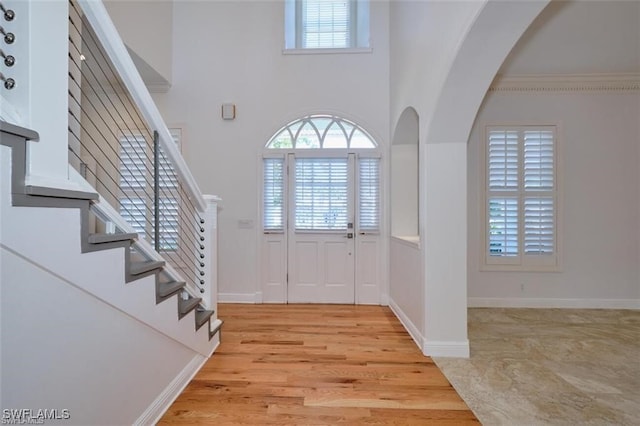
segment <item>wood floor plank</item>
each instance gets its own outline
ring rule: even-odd
[[[164,415],[159,424],[333,425],[338,423],[372,425],[453,424],[459,425],[478,424],[477,419],[430,358],[424,357],[390,310],[379,306],[315,305],[228,305],[219,305],[219,314],[225,323],[220,347]]]

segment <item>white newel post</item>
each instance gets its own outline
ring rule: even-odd
[[[203,219],[204,219],[205,238],[204,245],[205,264],[204,271],[205,271],[203,300],[208,309],[212,309],[215,311],[212,318],[217,318],[218,284],[217,274],[218,270],[217,259],[218,255],[217,238],[217,211],[220,198],[212,195],[203,195],[206,204],[206,208]]]

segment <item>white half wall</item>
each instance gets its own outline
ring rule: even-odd
[[[639,205],[640,90],[628,92],[558,91],[554,92],[490,92],[484,102],[470,138],[468,148],[468,294],[470,306],[510,306],[608,308],[640,308],[640,212]],[[559,140],[561,149],[560,176],[563,186],[564,217],[562,235],[563,263],[561,272],[480,272],[480,197],[479,150],[484,124],[490,124],[560,124]]]
[[[422,255],[418,241],[413,242],[397,238],[391,236],[390,247],[390,282],[389,305],[399,319],[410,334],[418,346],[422,349],[424,338],[424,291],[422,265]]]

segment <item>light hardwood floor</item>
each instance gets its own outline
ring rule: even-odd
[[[219,306],[219,315],[225,322],[220,347],[163,417],[159,424],[249,424],[253,425],[386,424],[402,425],[419,424],[479,424],[477,419],[430,358],[423,356],[389,308],[376,306],[318,305],[242,305],[224,304]]]

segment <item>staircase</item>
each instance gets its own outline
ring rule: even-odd
[[[13,206],[78,209],[80,213],[80,233],[81,253],[87,253],[120,248],[124,249],[124,266],[123,275],[126,283],[132,283],[150,275],[155,278],[155,304],[177,299],[176,310],[176,319],[181,320],[194,310],[194,330],[198,331],[202,326],[207,325],[209,341],[221,330],[222,321],[218,320],[212,321],[213,310],[206,309],[201,298],[195,297],[184,291],[185,282],[172,279],[165,271],[165,262],[146,258],[134,245],[138,237],[137,233],[91,233],[88,228],[93,205],[99,201],[98,193],[42,187],[25,184],[26,168],[26,141],[38,141],[38,134],[33,131],[0,121],[0,144],[11,148],[11,202]]]

